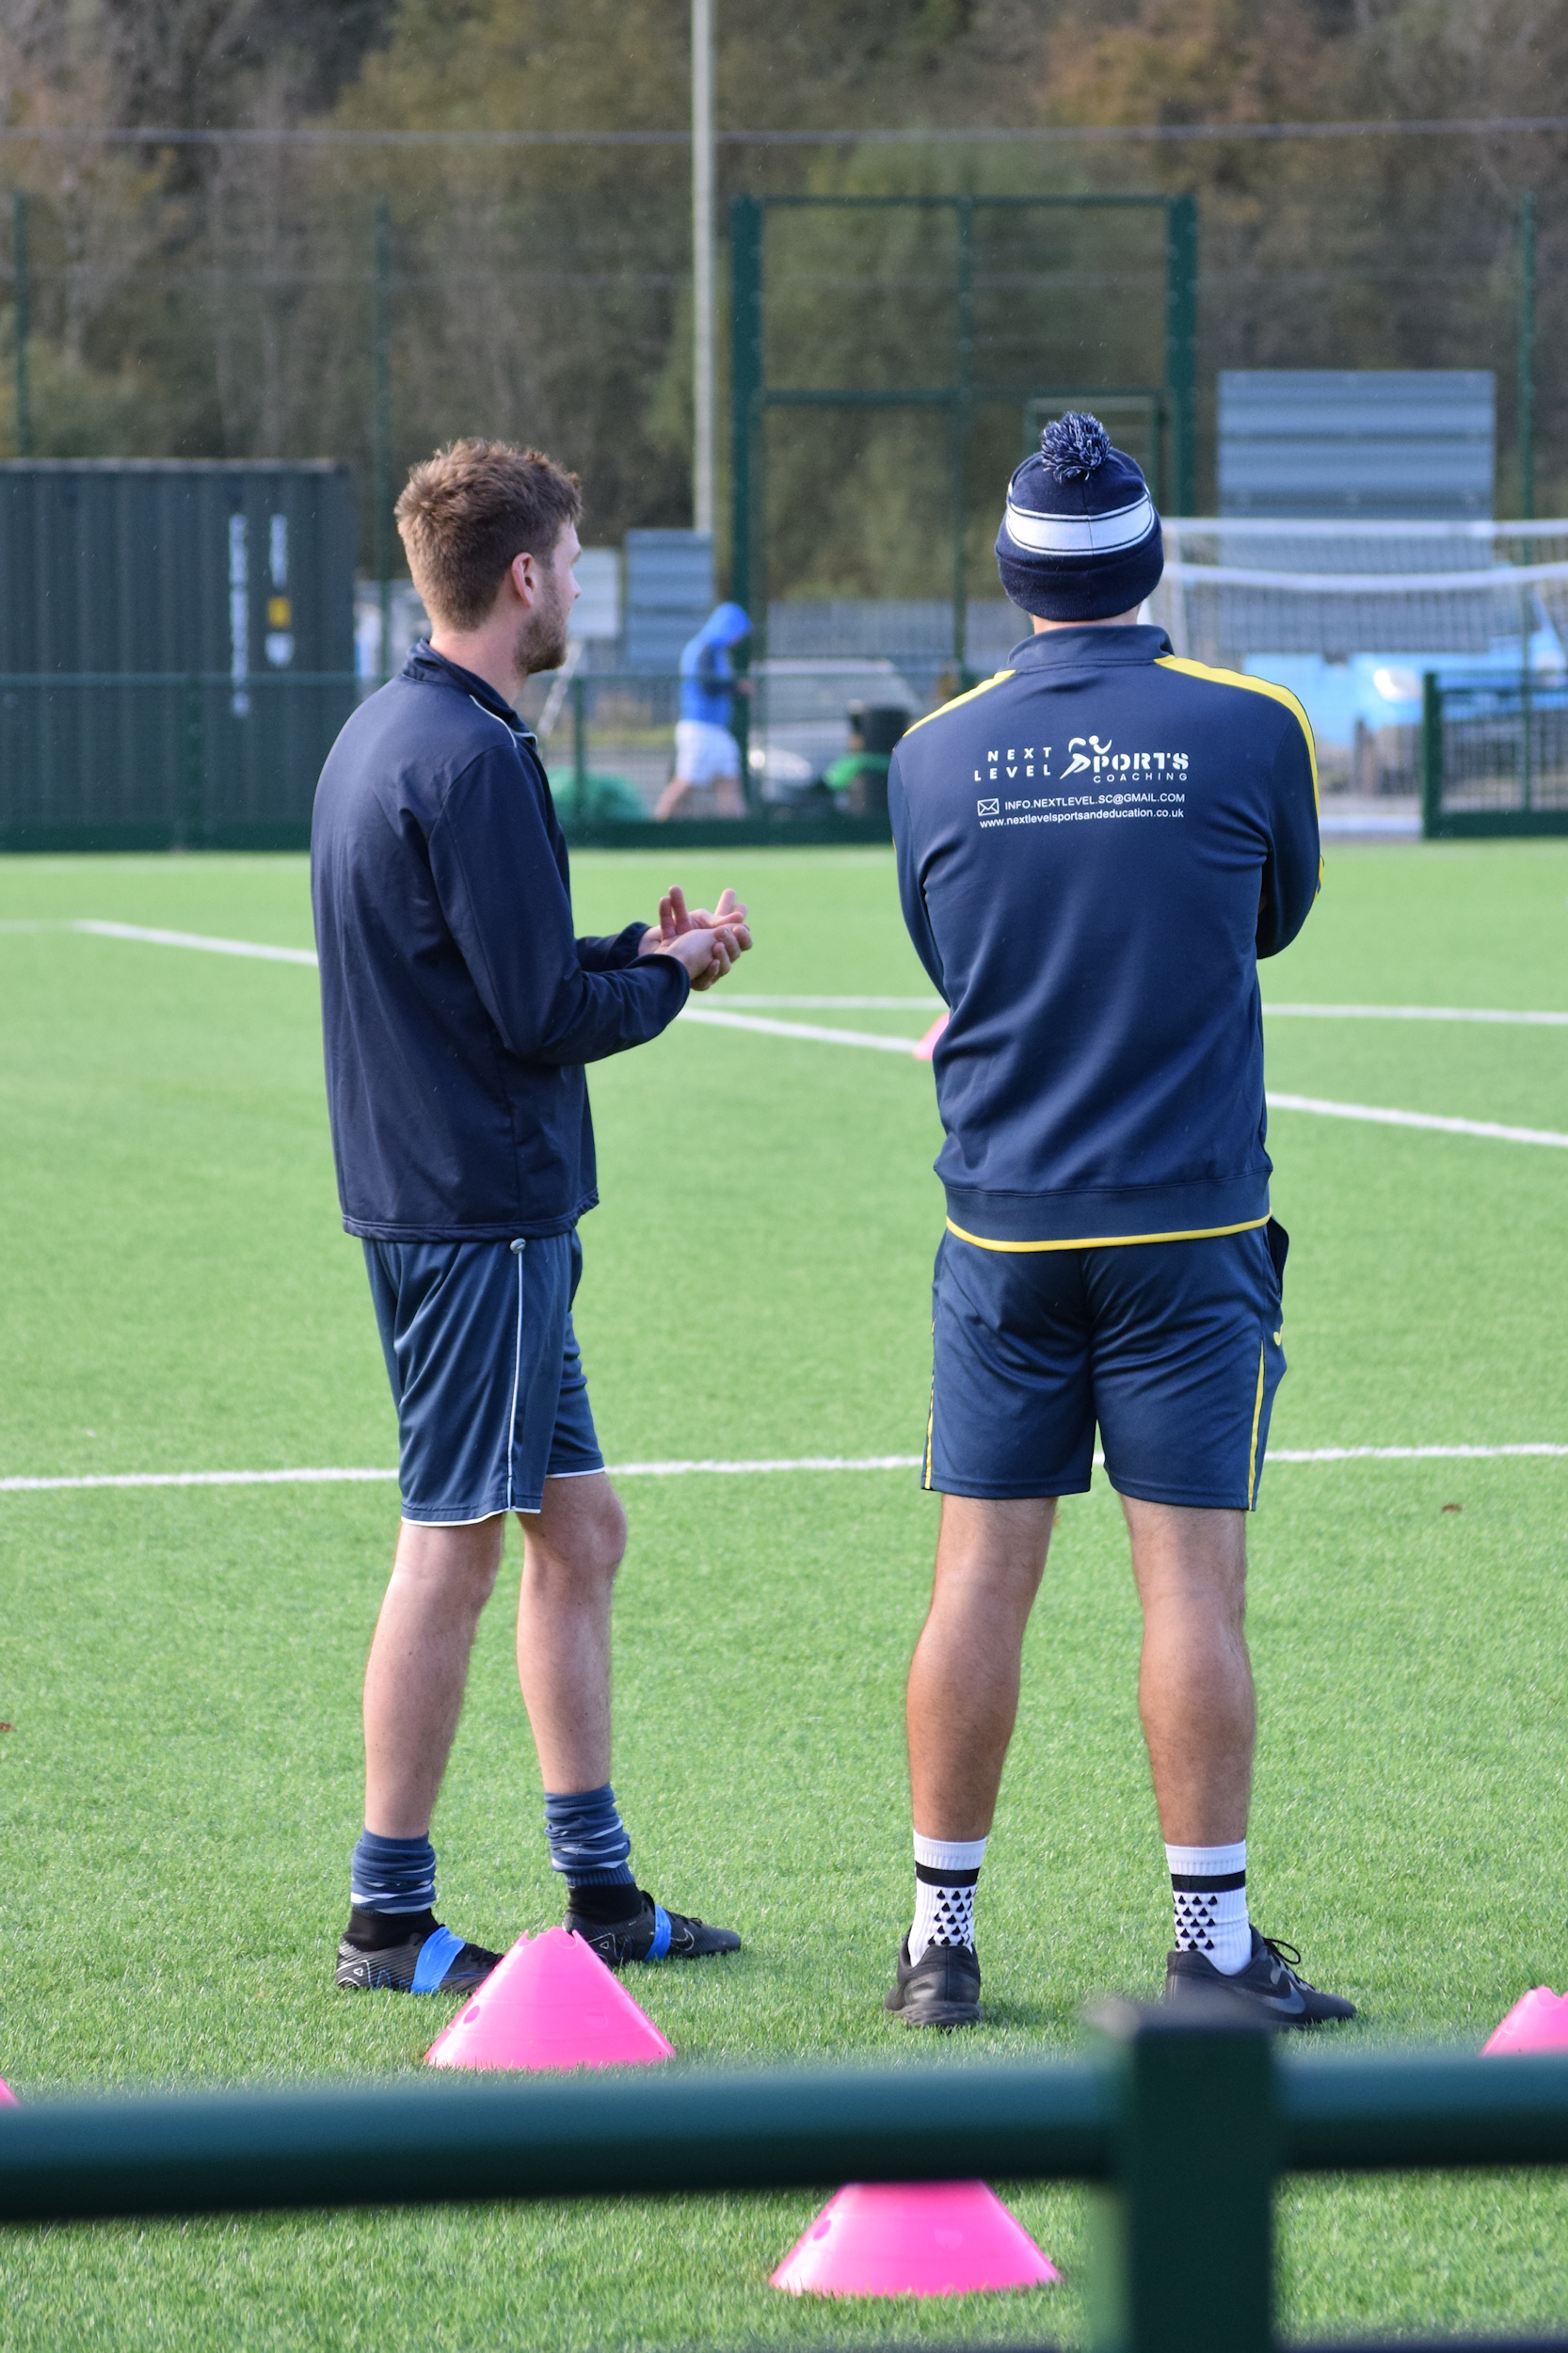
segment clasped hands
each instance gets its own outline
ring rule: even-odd
[[[751,948],[752,940],[746,920],[747,909],[731,888],[725,888],[714,910],[688,910],[682,889],[676,885],[661,899],[658,923],[644,932],[640,952],[643,955],[666,954],[687,968],[693,990],[708,989],[728,973],[741,954]]]

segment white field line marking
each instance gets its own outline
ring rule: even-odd
[[[1502,1124],[1339,1102],[1296,1095],[1270,1093],[1270,1108],[1376,1124],[1431,1130],[1568,1149],[1568,1135]],[[680,1017],[692,1022],[802,1040],[864,1048],[912,1057],[920,1042],[813,1024],[782,1022],[758,1016],[689,1006]],[[94,935],[260,959],[314,966],[317,960],[313,952],[85,919],[74,924],[74,929]],[[1457,1009],[1272,1007],[1269,1012],[1318,1013],[1355,1017],[1505,1020],[1568,1027],[1568,1016],[1543,1013],[1512,1015]]]
[[[298,1469],[0,1478],[0,1494],[99,1489],[183,1488],[291,1484],[394,1482],[399,1475],[392,1468],[302,1468]],[[920,1467],[922,1455],[887,1454],[861,1458],[829,1456],[775,1459],[697,1459],[627,1463],[606,1466],[610,1476],[620,1478],[901,1470]],[[1269,1449],[1269,1462],[1284,1464],[1333,1464],[1356,1461],[1490,1460],[1511,1458],[1568,1458],[1568,1444],[1531,1442],[1519,1444],[1333,1447],[1306,1449]],[[1096,1466],[1103,1466],[1104,1455],[1095,1455]]]
[[[396,1481],[397,1470],[346,1467],[102,1475],[72,1477],[0,1477],[0,1493],[98,1489],[248,1486],[281,1484],[365,1482]]]
[[[0,1494],[89,1489],[179,1488],[328,1483],[392,1482],[399,1477],[396,1468],[314,1468],[99,1475],[72,1477],[0,1477]],[[613,1477],[665,1477],[694,1474],[723,1475],[812,1471],[861,1471],[920,1467],[923,1456],[911,1454],[852,1458],[831,1456],[782,1459],[700,1459],[623,1464],[606,1466]]]
[[[81,920],[72,924],[74,930],[91,935],[247,958],[315,967],[318,961],[314,951],[241,941],[95,920]]]
[[[725,1004],[752,1008],[839,1010],[908,1010],[936,1014],[942,1010],[941,1000],[935,997],[795,995],[765,995],[726,991]]]
[[[1268,1109],[1298,1112],[1343,1119],[1568,1149],[1568,1134],[1462,1118],[1352,1104],[1270,1091],[1267,1096]]]
[[[913,1056],[918,1041],[820,1025],[776,1021],[764,1016],[689,1007],[679,1017],[683,1022],[717,1026],[781,1037],[864,1048],[899,1054],[908,1059]]]
[[[1261,1008],[1266,1016],[1459,1022],[1532,1026],[1568,1027],[1568,1012],[1472,1009],[1447,1007],[1296,1003],[1265,1003]]]
[[[1268,1461],[1272,1463],[1334,1463],[1363,1460],[1416,1461],[1424,1460],[1483,1460],[1528,1457],[1568,1458],[1568,1445],[1533,1442],[1490,1446],[1484,1445],[1323,1448],[1309,1449],[1268,1449]]]
[[[1531,1026],[1568,1027],[1568,1012],[1327,1003],[1265,1003],[1261,1010],[1268,1016],[1456,1022]],[[725,989],[725,1006],[790,1010],[904,1010],[939,1013],[943,1006],[936,997],[842,996],[806,994],[752,994]]]
[[[1272,1016],[1476,1022],[1511,1025],[1568,1027],[1568,1012],[1415,1006],[1297,1003],[1268,1003],[1261,1010]],[[8,920],[0,923],[0,932],[34,931],[60,927],[101,936],[231,955],[314,966],[315,952],[83,918],[61,927],[45,920]],[[727,992],[727,1003],[748,1008],[940,1011],[940,1002],[936,998],[866,995],[759,994]],[[806,1028],[798,1033],[855,1040],[853,1032]],[[886,1039],[854,1041],[888,1045]]]
[[[1568,1012],[1415,1006],[1296,1003],[1267,1003],[1261,1010],[1271,1016],[1472,1022],[1509,1025],[1568,1027]],[[83,918],[63,927],[93,935],[236,956],[314,966],[315,952]],[[866,995],[753,994],[727,991],[727,1003],[746,1008],[940,1011],[936,998]],[[890,1041],[808,1026],[793,1033],[886,1046]],[[49,921],[9,920],[0,923],[0,931],[34,931],[57,927]],[[710,1010],[693,1008],[706,1018],[715,1017]]]

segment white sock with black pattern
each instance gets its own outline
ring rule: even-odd
[[[964,1842],[931,1840],[914,1833],[916,1907],[908,1940],[909,1961],[916,1963],[930,1945],[974,1947],[973,1917],[977,1882],[987,1839]]]
[[[1222,1846],[1204,1847],[1166,1844],[1165,1852],[1171,1876],[1176,1950],[1199,1950],[1223,1975],[1235,1975],[1245,1966],[1251,1953],[1251,1934],[1246,1894],[1246,1844],[1244,1840]]]

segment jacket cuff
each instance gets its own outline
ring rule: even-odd
[[[648,927],[645,920],[638,919],[615,936],[580,938],[577,943],[580,966],[585,970],[608,971],[627,968],[638,960],[642,937]]]
[[[656,966],[673,970],[679,976],[680,984],[680,1004],[677,1006],[676,1012],[680,1010],[691,991],[691,977],[686,968],[678,959],[662,952],[646,956],[639,956],[633,960],[635,965],[643,967]]]

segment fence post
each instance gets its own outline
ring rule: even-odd
[[[968,654],[967,481],[968,445],[973,424],[974,294],[974,200],[965,196],[957,203],[956,364],[955,396],[949,416],[952,510],[952,652],[955,665],[967,685]]]
[[[13,250],[12,254],[15,433],[18,457],[26,458],[32,456],[32,440],[29,361],[30,317],[29,199],[25,191],[19,189],[13,195]]]
[[[181,753],[178,803],[175,813],[172,846],[180,850],[201,846],[204,833],[203,819],[205,754],[203,681],[199,675],[187,675],[183,681],[181,711]]]
[[[759,447],[763,428],[762,260],[763,209],[759,200],[746,194],[732,197],[729,209],[731,257],[731,486],[730,596],[752,618],[751,656],[743,655],[743,669],[765,651],[767,578],[764,550],[765,514],[758,498]],[[742,788],[748,808],[756,808],[749,763],[751,714],[748,697],[744,693],[734,698],[733,729],[740,746]],[[761,582],[761,611],[757,610],[758,577]]]
[[[570,682],[573,723],[573,823],[580,829],[588,814],[588,776],[586,725],[586,680],[579,674]]]
[[[1192,516],[1197,506],[1195,440],[1198,237],[1197,201],[1190,191],[1170,200],[1167,216],[1166,386],[1170,403],[1171,440],[1170,486],[1177,515]]]
[[[1520,512],[1521,520],[1534,520],[1534,387],[1533,356],[1536,301],[1536,212],[1534,192],[1525,192],[1519,199],[1518,228],[1519,259],[1517,373],[1516,377],[1516,438],[1518,456]]]
[[[1444,765],[1442,691],[1436,674],[1428,670],[1423,677],[1421,735],[1422,829],[1425,840],[1438,839],[1441,831]]]
[[[1278,2143],[1272,2037],[1268,2027],[1246,2019],[1219,1998],[1213,2012],[1183,2014],[1117,2003],[1099,2015],[1120,2046],[1116,2061],[1122,2089],[1114,2186],[1096,2193],[1090,2293],[1096,2353],[1269,2353],[1272,2344],[1272,2206]]]
[[[373,294],[373,396],[372,444],[373,550],[378,591],[380,627],[379,684],[390,678],[391,599],[391,227],[388,199],[376,198],[374,212]]]

